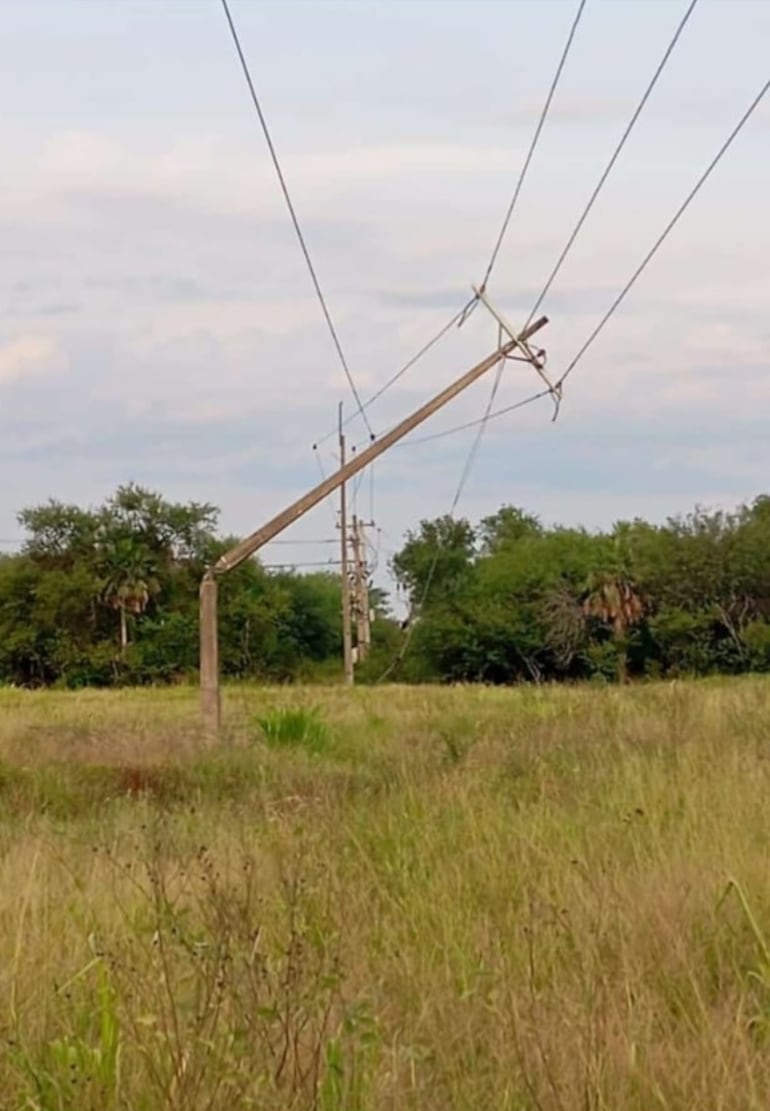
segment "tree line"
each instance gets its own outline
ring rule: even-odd
[[[699,509],[658,526],[634,519],[600,532],[542,525],[537,518],[509,505],[475,525],[447,517],[423,521],[393,557],[390,568],[411,612],[407,623],[394,619],[383,592],[374,590],[373,652],[358,674],[363,681],[374,680],[389,666],[391,677],[409,682],[456,681],[498,683],[638,678],[770,670],[770,497],[761,497],[729,514]],[[99,507],[86,509],[53,501],[18,514],[26,538],[19,553],[0,556],[0,681],[23,686],[100,686],[181,681],[196,675],[198,651],[198,587],[203,571],[237,540],[218,536],[218,510],[210,504],[177,504],[134,484],[121,487]],[[222,579],[220,594],[220,664],[225,677],[277,681],[339,678],[342,652],[340,579],[335,572],[270,571],[253,559]]]
[[[394,559],[394,570],[412,598],[426,597],[414,633],[409,677],[500,683],[528,680],[618,679],[764,671],[770,668],[770,497],[763,496],[731,513],[697,510],[657,526],[640,520],[620,522],[606,532],[592,532],[579,528],[544,528],[536,518],[509,506],[474,527],[447,517],[422,523]]]

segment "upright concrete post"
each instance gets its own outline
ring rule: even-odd
[[[200,601],[199,611],[200,617],[200,675],[201,707],[204,732],[213,737],[218,737],[220,726],[221,710],[219,679],[217,611],[218,583],[214,574],[208,569],[201,582],[199,595]]]

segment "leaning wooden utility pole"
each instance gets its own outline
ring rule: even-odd
[[[217,577],[234,569],[252,556],[263,546],[365,468],[381,455],[517,349],[528,362],[542,369],[542,356],[530,350],[526,341],[547,323],[547,317],[541,317],[460,377],[340,468],[261,527],[233,547],[205,571],[200,588],[200,669],[201,703],[204,728],[210,734],[218,734],[221,714],[218,655],[217,609]]]
[[[341,577],[344,678],[345,685],[352,685],[354,681],[351,617],[350,578],[348,562],[348,551],[346,481],[340,483],[340,518],[339,525],[341,533]],[[338,409],[340,468],[344,469],[346,462],[346,440],[343,432],[342,411],[342,402]]]

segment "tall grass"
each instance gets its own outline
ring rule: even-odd
[[[198,736],[193,691],[0,695],[0,1109],[50,1111],[292,1109],[328,1111],[495,1109],[539,1111],[758,1110],[770,1106],[770,874],[767,861],[767,803],[770,787],[770,684],[749,680],[615,690],[230,690],[225,707],[230,745],[214,751]]]

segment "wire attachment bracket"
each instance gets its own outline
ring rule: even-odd
[[[503,332],[514,342],[522,353],[522,357],[511,355],[505,357],[519,361],[523,361],[532,365],[543,382],[554,403],[554,412],[553,421],[557,418],[562,398],[561,382],[553,383],[545,372],[547,357],[545,349],[532,349],[527,340],[521,338],[501,312],[489,301],[484,284],[480,287],[471,285],[477,302],[482,302],[498,324],[498,346],[502,346],[502,336]]]

